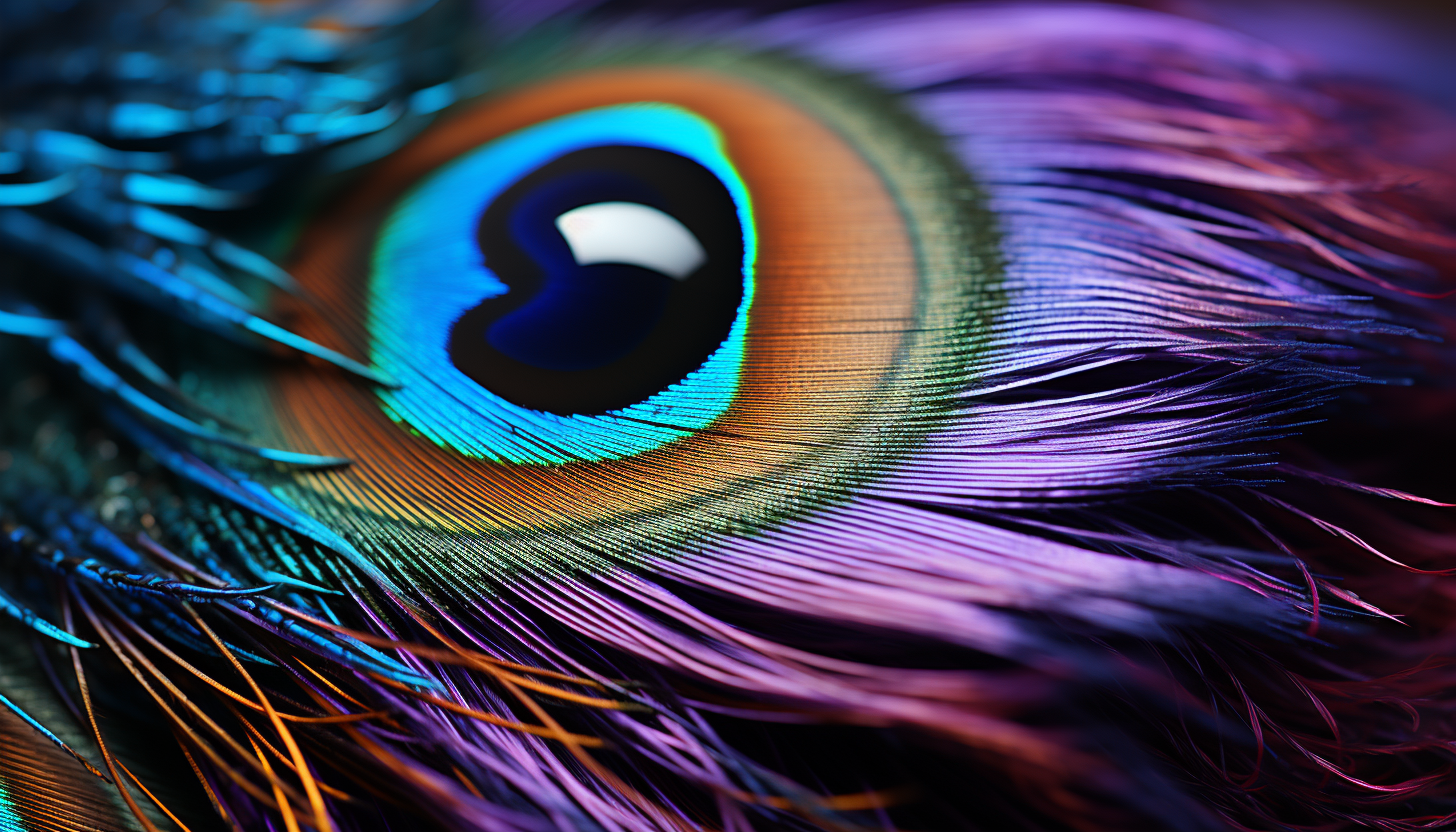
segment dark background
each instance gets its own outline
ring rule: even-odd
[[[1170,11],[1221,23],[1304,54],[1337,72],[1387,78],[1425,98],[1456,111],[1456,0],[1128,0],[1127,4]]]

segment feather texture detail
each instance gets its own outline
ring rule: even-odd
[[[773,14],[724,3],[657,14],[650,3],[248,2],[0,3],[0,613],[33,647],[0,652],[0,830],[125,829],[574,832],[927,829],[1434,829],[1450,823],[1451,490],[1444,482],[1456,244],[1447,143],[1456,123],[1392,92],[1377,93],[1248,37],[1172,14],[1085,3],[790,4]]]

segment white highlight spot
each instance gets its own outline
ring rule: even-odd
[[[700,242],[682,223],[668,214],[646,205],[628,202],[603,202],[580,207],[564,213],[556,218],[555,225],[566,240],[578,264],[620,263],[652,269],[677,280],[685,279],[706,262],[706,254]]]

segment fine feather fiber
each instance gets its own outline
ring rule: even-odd
[[[1456,228],[1450,116],[1396,90],[1347,76],[1248,36],[1173,14],[1091,3],[753,4],[348,2],[0,2],[0,627],[0,830],[724,830],[1432,830],[1454,823],[1450,489],[1447,478]],[[443,407],[416,341],[375,361],[406,307],[380,304],[346,266],[319,268],[317,250],[364,239],[385,221],[364,201],[454,124],[531,108],[573,74],[687,89],[709,74],[775,92],[774,106],[821,163],[844,157],[883,182],[910,262],[925,296],[858,283],[744,314],[747,348],[824,362],[805,385],[723,387],[764,417],[674,423],[671,389],[661,409],[591,416],[600,455],[572,451],[573,418],[500,407],[491,428],[523,450],[493,457],[480,435],[451,447],[413,426],[411,407]],[[800,227],[766,192],[856,222],[873,215],[871,194],[806,194],[807,165],[762,188],[745,163],[758,214]],[[761,281],[781,249],[812,287],[879,262],[873,232],[841,258],[776,245],[765,228]],[[904,336],[904,348],[854,352],[812,330],[826,320],[858,337]]]

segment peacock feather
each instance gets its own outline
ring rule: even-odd
[[[1450,485],[1446,481],[1456,240],[1449,116],[1400,93],[1331,74],[1272,45],[1186,17],[1110,5],[832,4],[453,3],[443,0],[0,0],[0,613],[0,830],[576,831],[1441,829],[1456,821],[1453,744]]]

